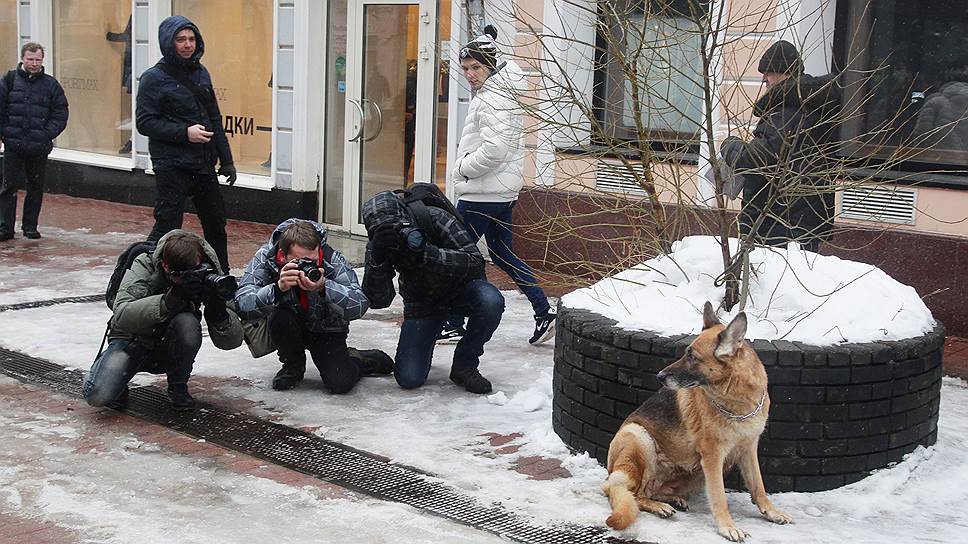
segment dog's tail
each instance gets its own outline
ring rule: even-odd
[[[637,517],[639,510],[633,491],[639,485],[623,469],[616,469],[609,476],[602,486],[603,492],[608,496],[610,505],[613,513],[606,519],[606,524],[613,529],[622,530],[631,525]]]

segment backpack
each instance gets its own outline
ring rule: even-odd
[[[413,214],[418,226],[425,232],[430,232],[432,221],[428,207],[434,207],[442,209],[450,213],[466,230],[467,226],[460,213],[451,202],[441,191],[435,183],[418,182],[405,189],[392,191],[401,197]]]
[[[142,254],[153,252],[156,246],[156,242],[152,241],[143,241],[133,243],[126,248],[119,256],[113,272],[107,286],[105,293],[105,301],[108,308],[112,310],[123,278],[126,273],[131,267],[136,258]],[[103,352],[104,346],[109,335],[112,317],[108,321],[102,341],[95,359],[99,358]]]
[[[142,254],[155,251],[156,243],[152,241],[141,241],[133,243],[126,248],[119,256],[113,272],[107,286],[105,293],[105,301],[108,308],[113,310],[114,303],[123,278],[126,273],[131,267],[136,258]]]

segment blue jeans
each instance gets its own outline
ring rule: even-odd
[[[200,321],[193,313],[183,312],[171,319],[158,345],[153,349],[149,349],[135,341],[130,339],[116,339],[111,341],[106,349],[94,362],[82,388],[83,396],[90,406],[104,406],[118,398],[130,380],[139,372],[166,373],[169,385],[186,384],[189,379],[196,356],[200,348],[202,340]]]
[[[499,290],[485,280],[473,280],[465,284],[456,299],[462,302],[450,309],[454,314],[468,318],[467,332],[456,346],[451,371],[462,368],[477,368],[484,350],[484,344],[489,341],[500,322],[504,309],[504,299]],[[410,389],[418,387],[425,383],[431,366],[436,339],[447,320],[447,315],[405,319],[402,325],[395,358],[394,376],[401,388]]]
[[[457,207],[469,229],[476,238],[484,237],[490,255],[494,263],[510,276],[520,290],[530,300],[535,316],[545,315],[549,310],[550,305],[545,294],[539,285],[530,267],[515,255],[513,248],[512,230],[513,220],[513,208],[516,202],[474,202],[459,200]],[[452,318],[451,325],[456,322]],[[456,324],[460,324],[459,317]]]

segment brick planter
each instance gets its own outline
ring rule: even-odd
[[[832,489],[863,479],[871,471],[899,461],[919,445],[931,445],[936,441],[942,371],[943,328],[939,325],[935,330],[922,336],[902,341],[841,345],[822,348],[796,342],[755,340],[751,343],[768,370],[771,406],[767,428],[761,438],[759,450],[761,468],[768,491],[816,491]],[[661,337],[653,333],[622,330],[614,327],[615,321],[588,311],[561,307],[559,311],[555,349],[553,428],[567,445],[577,451],[585,451],[605,464],[609,442],[626,416],[660,387],[655,374],[682,355],[694,336]],[[733,486],[740,484],[735,474],[731,476]]]

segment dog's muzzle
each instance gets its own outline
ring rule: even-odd
[[[664,370],[657,373],[657,379],[666,387],[673,390],[700,386],[705,384],[705,379],[700,375],[688,372],[682,373],[671,373]]]

